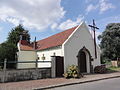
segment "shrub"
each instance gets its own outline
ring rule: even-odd
[[[100,73],[100,74],[108,72],[107,71],[107,70],[105,66],[106,65],[99,65],[101,66],[96,66],[94,69],[95,74],[96,73]]]
[[[78,71],[78,67],[74,65],[72,65],[68,67],[66,73],[65,73],[62,75],[66,78],[79,78],[80,76]]]

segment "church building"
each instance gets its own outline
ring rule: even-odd
[[[42,61],[51,61],[51,56],[60,56],[64,58],[64,71],[66,71],[66,68],[71,65],[77,65],[81,72],[85,72],[88,73],[92,72],[93,68],[98,65],[100,65],[100,49],[96,44],[96,52],[95,49],[94,40],[88,28],[88,27],[85,22],[81,22],[80,25],[77,26],[66,30],[62,32],[56,34],[41,40],[36,41],[32,43],[27,42],[25,39],[21,39],[18,44],[18,50],[19,50],[17,54],[18,56],[18,62],[23,61],[37,61],[35,60]],[[17,67],[18,69],[25,68],[35,68],[35,63],[18,63]],[[51,67],[51,63],[45,63],[39,62],[37,66],[40,68]]]

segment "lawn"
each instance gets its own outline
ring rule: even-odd
[[[114,67],[112,66],[106,69],[110,72],[113,72],[120,71],[120,67]]]

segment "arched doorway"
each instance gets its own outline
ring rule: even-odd
[[[89,51],[89,50],[84,47],[81,49],[79,50],[81,51],[79,51],[77,56],[78,60],[78,68],[80,73],[92,73],[92,69],[91,60],[91,55]]]

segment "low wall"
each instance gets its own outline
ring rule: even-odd
[[[5,75],[4,74],[3,71],[0,71],[0,82],[2,82],[3,78],[3,76],[5,76],[5,82],[11,82],[18,81],[29,80],[33,80],[45,78],[50,78],[51,76],[51,68],[42,68],[38,69],[27,69],[13,70],[6,70]]]
[[[117,61],[113,60],[115,61],[111,61],[113,67],[119,67],[120,65],[120,60],[115,60]]]

